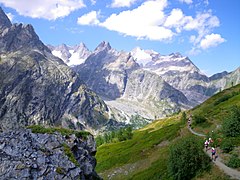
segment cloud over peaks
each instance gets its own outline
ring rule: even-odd
[[[81,8],[85,7],[85,5],[82,0],[33,0],[29,1],[25,0],[26,1],[14,0],[0,0],[0,2],[4,4],[4,6],[9,7],[14,9],[21,15],[30,17],[35,18],[42,18],[50,20],[55,20],[62,17],[68,16],[71,12]]]
[[[222,43],[226,41],[224,38],[222,38],[220,34],[215,34],[211,33],[213,34],[207,35],[203,38],[205,39],[202,39],[200,43],[200,47],[203,49],[208,49],[208,48],[217,46]]]
[[[90,12],[78,18],[77,23],[80,25],[98,25],[99,23],[98,16],[99,18],[100,10],[99,12],[93,11]]]
[[[137,1],[138,0],[113,0],[112,5],[111,3],[111,7],[115,8],[124,7],[129,7]]]
[[[110,30],[115,31],[127,36],[132,36],[137,38],[138,39],[161,40],[168,40],[172,38],[174,34],[170,29],[162,26],[165,20],[165,16],[163,11],[164,9],[167,5],[167,0],[157,0],[153,1],[147,1],[142,4],[138,7],[132,10],[124,11],[123,11],[118,14],[113,14],[110,16],[103,22],[100,25]]]

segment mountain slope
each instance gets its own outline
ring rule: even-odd
[[[0,9],[1,26],[0,33],[0,103],[0,130],[13,129],[32,124],[61,125],[67,127],[81,129],[86,129],[94,131],[106,125],[108,121],[108,109],[106,105],[97,95],[87,88],[85,84],[80,80],[76,73],[71,70],[68,66],[64,64],[62,60],[52,55],[50,50],[42,43],[31,25],[11,24],[4,12]]]
[[[98,149],[96,157],[98,162],[96,169],[99,174],[104,178],[125,179],[171,179],[168,169],[169,147],[187,136],[192,136],[187,128],[187,123],[180,120],[182,119],[181,114],[164,119],[155,121],[140,129],[133,132],[133,138],[126,141],[101,145]],[[213,131],[217,133],[217,130],[222,123],[225,117],[229,116],[230,112],[229,109],[232,105],[236,105],[240,106],[240,93],[239,95],[240,85],[238,85],[223,91],[215,95],[200,105],[186,113],[188,117],[191,113],[193,116],[200,115],[205,116],[213,124],[208,124],[204,126],[209,132]],[[229,179],[226,175],[215,166],[212,166],[209,170],[204,172],[196,177],[194,179],[211,179],[215,178],[220,179]],[[239,148],[240,144],[239,137],[234,139],[235,146],[232,153],[237,153],[239,156]],[[219,137],[212,134],[212,138],[217,142]],[[221,150],[217,149],[218,156],[222,156]],[[194,126],[194,129],[198,132],[200,126]],[[229,153],[227,157],[229,158]]]

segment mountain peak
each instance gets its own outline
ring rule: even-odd
[[[183,57],[181,53],[177,52],[173,53],[172,53],[168,56],[173,56],[175,58],[182,58]]]
[[[97,51],[110,50],[111,48],[110,43],[105,41],[103,41],[97,46],[98,47],[94,50]]]
[[[11,25],[11,22],[7,16],[4,12],[0,6],[0,23],[1,21],[0,26],[0,30],[4,30],[3,29],[11,27],[12,23]]]

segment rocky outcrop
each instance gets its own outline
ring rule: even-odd
[[[85,140],[78,138],[74,135],[64,137],[58,133],[52,134],[35,134],[28,130],[20,130],[18,131],[9,131],[0,134],[0,179],[71,179],[100,179],[94,170],[96,163],[94,156],[96,152],[96,146],[92,136],[89,134]]]
[[[31,25],[16,24],[9,26],[9,23],[6,23],[5,30],[0,29],[0,131],[18,128],[33,124],[39,124],[58,125],[70,128],[79,129],[86,129],[92,132],[98,131],[108,123],[108,109],[106,105],[93,91],[89,90],[77,74],[60,59],[52,55],[50,50],[42,43]],[[2,14],[1,19],[5,18]]]

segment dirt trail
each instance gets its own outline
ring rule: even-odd
[[[220,157],[217,157],[215,161],[213,161],[214,164],[220,168],[218,169],[221,169],[224,173],[228,175],[232,178],[240,180],[240,172],[225,165]],[[206,135],[198,133],[193,130],[192,130],[191,126],[188,125],[188,128],[192,134],[194,134],[198,136],[205,137]],[[204,151],[211,159],[211,149],[208,149],[206,153],[205,149]]]

